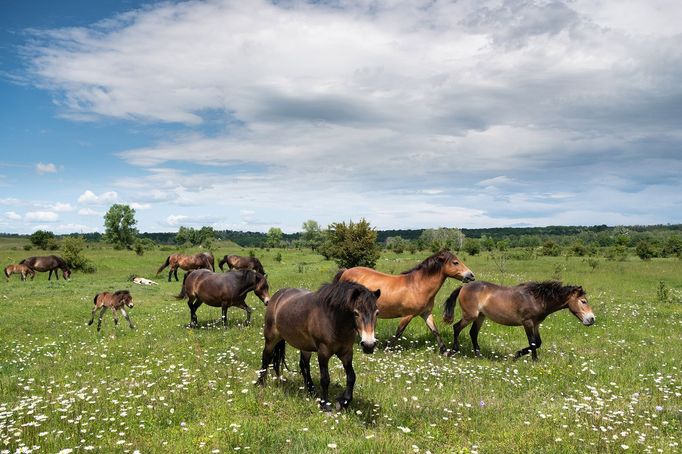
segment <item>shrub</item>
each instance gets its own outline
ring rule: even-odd
[[[552,240],[548,240],[543,244],[541,252],[542,252],[542,255],[547,256],[557,256],[560,254],[561,250],[559,246],[553,241]]]
[[[27,251],[33,250],[31,249],[34,247],[30,244],[25,244],[23,247],[24,250]]]
[[[377,233],[364,218],[355,224],[351,221],[347,224],[344,222],[331,224],[328,229],[327,239],[323,245],[321,253],[328,256],[336,261],[339,266],[348,268],[358,266],[374,267],[380,255],[379,247],[376,242]]]
[[[48,249],[53,250],[57,248],[50,249],[50,246],[56,243],[54,239],[54,235],[52,232],[43,230],[37,230],[32,234],[30,235],[29,239],[31,243],[40,249],[48,250]]]
[[[85,241],[83,237],[77,236],[65,238],[62,242],[61,251],[62,249],[62,257],[70,268],[74,270],[78,270],[87,273],[92,273],[96,271],[95,267],[88,259],[81,255],[82,250],[85,248]]]
[[[152,250],[156,247],[156,243],[152,240],[148,238],[136,238],[135,243],[134,241],[133,249],[137,255],[142,256],[145,251]]]
[[[274,258],[275,261],[279,263],[281,263],[283,259],[281,252],[278,252]]]
[[[478,240],[471,238],[466,238],[464,241],[463,246],[463,250],[470,255],[476,255],[480,253],[481,249],[480,243]]]
[[[636,246],[635,251],[638,257],[643,260],[649,260],[655,256],[655,251],[653,245],[649,241],[645,240],[640,240]]]

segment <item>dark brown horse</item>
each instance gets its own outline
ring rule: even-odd
[[[21,280],[24,281],[26,280],[27,276],[30,276],[32,281],[35,276],[35,272],[32,268],[25,264],[11,264],[4,268],[4,273],[8,282],[9,278],[12,274],[21,274]]]
[[[48,256],[38,256],[30,257],[21,261],[20,264],[24,264],[36,271],[43,272],[49,271],[48,280],[51,280],[53,271],[58,281],[59,279],[57,269],[62,269],[64,279],[68,280],[71,274],[71,271],[65,261],[61,257],[53,255]]]
[[[229,269],[249,269],[254,270],[262,274],[266,274],[261,263],[258,258],[252,257],[247,257],[235,255],[225,255],[221,261],[220,259],[219,266],[222,271],[224,264],[227,264]]]
[[[389,346],[396,342],[412,319],[416,316],[421,316],[424,320],[436,339],[441,353],[446,353],[447,349],[436,327],[432,314],[434,298],[448,276],[465,282],[474,281],[474,274],[453,254],[448,249],[432,255],[416,266],[398,275],[392,275],[379,272],[369,268],[357,267],[339,271],[334,280],[358,282],[371,290],[381,289],[381,296],[378,300],[379,318],[387,319],[401,317],[398,328],[395,334],[389,341]]]
[[[214,272],[214,258],[212,254],[207,252],[191,255],[177,254],[173,254],[167,257],[166,261],[162,265],[157,271],[156,276],[167,267],[170,266],[168,277],[168,282],[172,281],[170,277],[174,275],[176,281],[180,281],[177,274],[178,268],[188,271],[204,268]]]
[[[224,273],[216,273],[203,269],[199,269],[186,274],[183,279],[183,285],[180,294],[175,297],[179,299],[188,298],[188,303],[191,318],[188,327],[198,327],[196,311],[203,303],[213,307],[221,307],[223,324],[227,327],[227,308],[233,306],[240,307],[246,311],[246,325],[250,323],[252,309],[244,302],[248,292],[253,291],[266,306],[270,299],[268,283],[264,275],[251,270],[235,271]]]
[[[374,333],[377,314],[377,299],[381,293],[378,289],[374,293],[357,283],[337,282],[324,285],[315,293],[304,289],[290,288],[281,289],[274,294],[266,310],[264,332],[265,344],[262,356],[262,363],[258,384],[264,385],[268,367],[271,361],[278,378],[285,359],[285,341],[300,350],[300,367],[306,387],[311,394],[315,391],[310,372],[310,360],[312,352],[317,352],[321,378],[321,408],[327,411],[331,409],[328,399],[328,389],[330,381],[328,369],[328,362],[331,356],[335,355],[342,361],[346,376],[346,389],[336,400],[336,408],[339,410],[348,406],[353,397],[353,391],[356,378],[352,365],[353,345],[357,332],[361,339],[360,343],[364,353],[372,353],[376,343]]]
[[[92,325],[97,310],[101,308],[97,330],[101,330],[102,319],[107,309],[111,309],[114,319],[115,326],[119,324],[118,311],[120,310],[124,317],[128,322],[131,329],[135,329],[125,308],[131,309],[134,305],[132,296],[128,290],[120,290],[113,293],[108,292],[104,292],[96,294],[93,301],[94,303],[94,307],[92,311],[92,317],[88,324],[88,325]]]
[[[580,286],[563,286],[560,282],[554,281],[525,283],[512,287],[501,286],[481,281],[457,288],[445,302],[444,321],[449,324],[453,321],[455,303],[459,296],[462,318],[454,326],[453,353],[459,350],[459,334],[468,324],[473,323],[470,333],[475,354],[480,356],[480,349],[477,338],[481,327],[487,317],[497,323],[509,326],[523,326],[530,346],[517,351],[515,357],[518,358],[532,351],[532,360],[537,360],[537,350],[542,345],[539,333],[539,325],[549,314],[567,308],[587,327],[595,323],[595,317],[587,301],[585,291]]]

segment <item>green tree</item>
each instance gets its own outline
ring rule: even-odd
[[[303,223],[302,227],[303,231],[301,238],[304,244],[309,247],[313,250],[317,250],[324,240],[323,232],[317,221],[313,220],[308,220]]]
[[[444,249],[449,249],[457,251],[461,250],[465,237],[465,236],[459,229],[453,228],[446,228],[442,227],[437,229],[427,229],[422,232],[419,239],[421,244],[435,252]]]
[[[481,246],[479,241],[476,239],[470,238],[466,238],[463,245],[463,250],[467,253],[473,256],[479,254],[481,250]]]
[[[152,250],[156,247],[156,243],[149,238],[137,238],[134,243],[133,248],[137,255],[141,256],[146,252],[144,251]]]
[[[635,247],[635,251],[638,257],[643,260],[649,260],[655,256],[655,251],[654,247],[650,241],[644,240],[640,240]]]
[[[543,256],[557,256],[561,253],[561,249],[554,240],[548,240],[543,244],[541,252]]]
[[[52,232],[43,230],[37,230],[32,234],[31,234],[29,238],[30,242],[38,248],[48,250],[52,239],[54,242],[54,235]]]
[[[374,267],[380,255],[380,248],[376,241],[377,237],[377,233],[364,218],[355,224],[351,221],[347,224],[344,222],[331,224],[328,228],[327,233],[327,238],[323,246],[322,254],[336,261],[339,266],[348,268],[358,266]]]
[[[482,248],[489,252],[494,250],[495,248],[495,242],[492,237],[485,235],[483,235],[480,240]]]
[[[205,246],[212,245],[212,241],[215,237],[215,232],[212,227],[204,226],[198,230],[192,227],[181,226],[178,231],[175,238],[175,243],[181,245],[187,243],[191,244],[192,246],[203,245]]]
[[[71,236],[63,239],[61,246],[61,255],[71,269],[78,270],[88,273],[96,272],[95,266],[85,257],[81,254],[85,246],[85,239],[81,236]]]
[[[386,238],[385,243],[387,248],[398,254],[402,253],[406,249],[408,245],[408,241],[400,236],[394,236]]]
[[[671,256],[676,256],[682,258],[682,239],[677,235],[672,235],[668,237],[664,243],[662,251],[663,255],[668,257]]]
[[[113,204],[104,216],[105,226],[105,233],[104,237],[106,241],[114,245],[115,249],[122,249],[124,248],[131,249],[133,245],[138,232],[134,227],[137,222],[135,218],[135,210],[129,206],[124,204]]]
[[[283,233],[281,229],[277,227],[271,227],[267,233],[265,243],[267,247],[279,247],[281,244],[283,236]]]

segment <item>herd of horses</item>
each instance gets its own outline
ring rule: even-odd
[[[203,304],[222,308],[222,322],[227,327],[227,308],[237,306],[246,312],[245,325],[250,323],[252,310],[246,303],[246,295],[252,291],[266,306],[264,328],[264,345],[258,384],[264,385],[270,364],[279,378],[285,362],[285,343],[300,350],[299,366],[307,391],[315,393],[310,371],[310,360],[313,352],[317,353],[321,379],[320,407],[325,411],[345,409],[352,400],[356,377],[352,364],[353,346],[358,336],[363,353],[372,353],[376,346],[375,327],[378,319],[401,318],[397,329],[386,345],[388,349],[399,339],[412,319],[418,316],[422,318],[435,338],[441,354],[451,356],[459,351],[459,334],[471,323],[470,335],[475,355],[480,356],[478,334],[486,318],[503,325],[524,327],[529,345],[515,352],[515,359],[530,353],[533,360],[537,360],[537,351],[541,344],[539,325],[551,313],[567,309],[587,327],[596,321],[582,287],[564,285],[557,281],[529,282],[510,287],[475,280],[474,273],[448,249],[432,255],[414,267],[397,275],[383,273],[370,268],[360,267],[339,270],[332,281],[316,291],[300,288],[281,288],[270,297],[267,276],[258,258],[227,255],[219,262],[220,272],[215,272],[215,259],[209,252],[192,255],[171,254],[158,270],[157,275],[169,266],[168,282],[174,276],[178,282],[177,269],[186,270],[177,300],[186,298],[190,313],[189,327],[198,327],[196,311]],[[458,299],[463,317],[453,325],[453,347],[447,348],[434,322],[433,311],[436,295],[448,277],[464,282],[444,302],[444,323],[453,323],[455,306]],[[112,293],[105,292],[95,295],[90,325],[99,309],[99,332],[105,310],[110,309],[117,325],[119,310],[133,329],[127,310],[134,306],[129,290],[120,290]],[[6,277],[13,273],[34,277],[36,271],[55,273],[61,269],[66,280],[71,273],[63,259],[55,256],[29,258],[5,268]],[[346,375],[346,387],[333,404],[328,399],[329,376],[328,363],[331,356],[337,356],[342,362]],[[222,272],[225,264],[229,267],[229,272]]]

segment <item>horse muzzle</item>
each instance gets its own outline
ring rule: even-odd
[[[475,281],[475,276],[472,271],[468,271],[468,272],[462,275],[462,279],[461,279],[463,283],[467,283],[470,282]]]
[[[582,320],[583,325],[588,326],[590,326],[594,324],[596,320],[596,317],[593,315],[595,314],[589,313],[591,314],[587,314]]]

